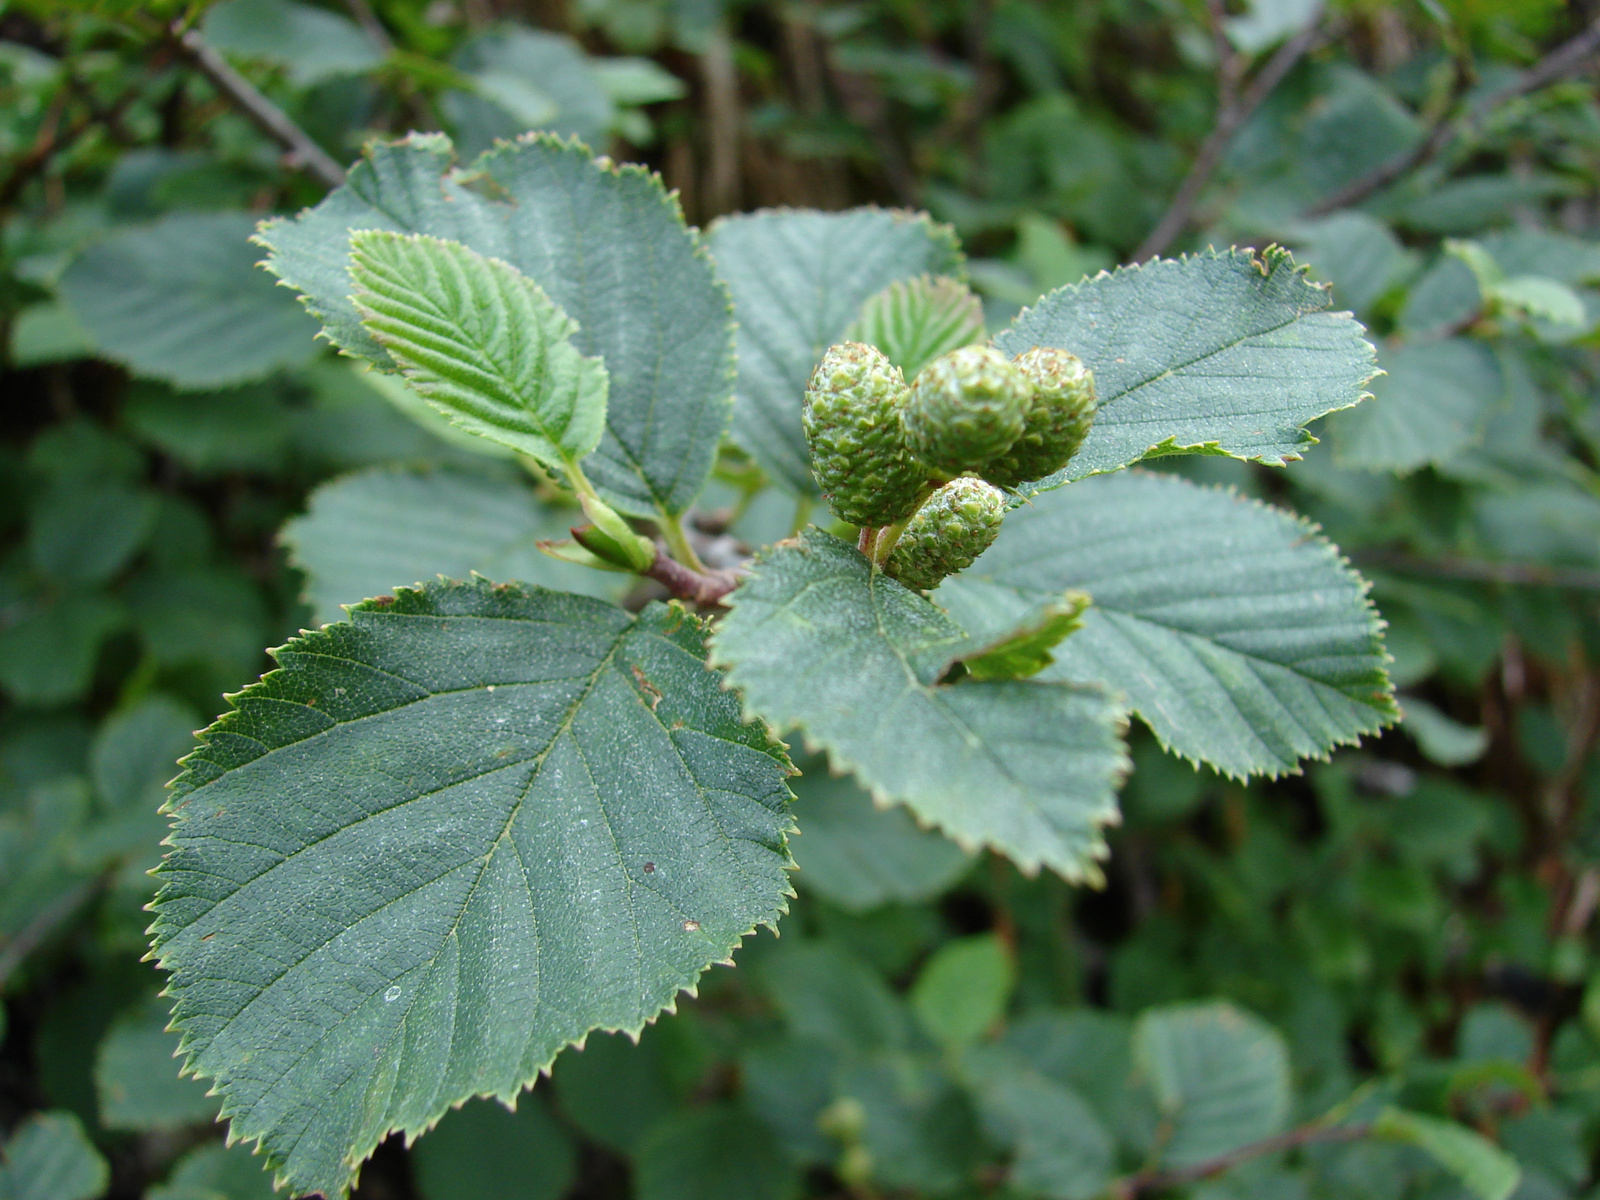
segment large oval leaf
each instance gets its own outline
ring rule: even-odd
[[[276,370],[303,365],[319,354],[315,326],[256,264],[257,253],[249,243],[256,222],[245,213],[177,213],[144,227],[125,230],[87,248],[65,272],[59,285],[62,296],[101,354],[138,374],[188,388],[227,386],[261,378]]]
[[[722,219],[712,225],[707,237],[719,271],[732,290],[738,324],[738,382],[732,435],[781,486],[800,495],[817,494],[800,419],[805,384],[827,348],[842,339],[865,301],[894,281],[923,274],[952,274],[963,261],[953,231],[920,214],[865,208],[838,213],[791,210],[771,210]]]
[[[1373,347],[1362,337],[1364,330],[1348,313],[1328,313],[1328,290],[1307,281],[1286,250],[1212,252],[1116,270],[1050,293],[994,339],[999,347],[1013,356],[1036,346],[1062,348],[1079,356],[1095,373],[1100,403],[1093,427],[1079,452],[1064,469],[1022,490],[1033,493],[1162,454],[1205,452],[1281,465],[1314,439],[1302,428],[1313,419],[1358,403],[1375,372]]]
[[[976,637],[997,636],[1044,601],[1069,589],[1085,590],[1093,600],[1078,631],[1053,648],[1054,663],[1039,677],[1103,683],[1123,693],[1168,749],[1234,776],[1291,772],[1305,755],[1318,755],[1391,723],[1398,716],[1386,672],[1380,620],[1366,597],[1365,584],[1311,527],[1289,514],[1169,476],[1136,472],[1082,482],[1039,497],[1008,515],[997,543],[968,572],[942,586],[936,597]]]
[[[176,818],[155,904],[155,956],[167,970],[189,1070],[215,1080],[235,1136],[259,1140],[269,1161],[296,1190],[344,1194],[361,1162],[392,1129],[415,1135],[472,1094],[513,1098],[566,1046],[598,1028],[638,1031],[760,923],[772,924],[786,906],[787,759],[760,725],[740,723],[735,705],[703,663],[700,625],[679,608],[654,606],[636,618],[596,600],[482,582],[434,585],[354,608],[350,620],[298,638],[276,653],[281,667],[235,697],[235,708],[204,733],[168,803]]]
[[[731,609],[715,636],[714,654],[744,696],[747,710],[783,730],[797,727],[841,769],[852,770],[880,803],[900,802],[968,848],[992,845],[1028,871],[1046,865],[1071,880],[1096,880],[1105,849],[1101,828],[1117,819],[1115,791],[1126,768],[1120,709],[1102,689],[1034,679],[939,682],[949,664],[972,643],[940,609],[872,568],[854,548],[814,528],[760,557],[729,602]]]
[[[697,234],[685,226],[679,207],[657,176],[643,168],[596,160],[579,144],[540,134],[498,145],[467,168],[452,168],[452,145],[443,135],[414,135],[396,144],[371,144],[342,187],[300,217],[266,224],[259,238],[271,251],[268,267],[300,291],[336,346],[392,369],[389,357],[362,325],[353,303],[347,256],[351,229],[419,232],[463,243],[483,255],[501,259],[531,278],[580,327],[571,341],[583,355],[603,358],[610,378],[605,437],[584,468],[610,502],[635,515],[682,513],[700,491],[732,409],[734,332],[727,289],[717,279]]]
[[[492,579],[527,583],[608,599],[619,599],[634,578],[565,562],[539,552],[538,541],[565,539],[578,516],[576,509],[558,509],[542,503],[532,490],[507,474],[382,467],[333,480],[311,492],[307,512],[285,524],[279,538],[306,577],[304,597],[319,624],[341,620],[345,606],[439,577],[466,578],[475,572]]]

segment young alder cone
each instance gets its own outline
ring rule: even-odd
[[[998,488],[978,478],[964,477],[955,479],[934,493],[907,524],[886,563],[886,572],[912,589],[926,590],[935,586],[945,577],[971,565],[996,539],[1006,512],[1006,497]]]
[[[1023,432],[1033,389],[1027,377],[999,351],[987,346],[967,346],[942,355],[922,370],[911,385],[902,413],[906,442],[914,456],[931,469],[951,476],[979,469],[1006,451]]]
[[[1041,479],[1065,465],[1075,454],[1089,431],[1096,409],[1096,389],[1093,375],[1076,356],[1063,350],[1036,347],[1013,359],[1014,366],[1033,384],[1033,399],[1026,413],[1023,432],[1005,452],[982,468],[983,477],[998,486],[1013,489],[1025,483]]]
[[[904,441],[899,411],[907,389],[901,373],[876,347],[849,342],[831,346],[814,372],[806,389],[802,420],[817,483],[836,515],[852,525],[877,527],[896,523],[910,514],[928,478],[928,471],[910,455]]]

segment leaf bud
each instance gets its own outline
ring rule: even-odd
[[[971,565],[996,540],[1007,508],[1006,496],[996,487],[978,478],[963,477],[951,481],[932,495],[907,524],[889,555],[886,572],[909,587],[922,591],[936,586],[942,579]]]
[[[812,375],[805,394],[802,423],[811,454],[813,472],[822,493],[840,519],[858,526],[878,527],[902,521],[913,511],[928,479],[928,471],[911,456],[904,442],[899,411],[907,389],[900,371],[875,347],[848,341],[830,348]]]
[[[1023,432],[1008,450],[982,469],[982,476],[999,487],[1014,488],[1049,475],[1066,464],[1079,449],[1091,426],[1096,408],[1096,389],[1093,375],[1075,355],[1061,349],[1035,347],[1012,360],[1033,386],[1033,397],[1026,413]]]
[[[987,346],[968,346],[949,352],[930,363],[913,381],[903,411],[906,441],[915,457],[934,471],[953,476],[982,467],[1005,452],[1023,432],[1032,390],[1027,378],[999,351]]]

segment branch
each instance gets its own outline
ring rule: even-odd
[[[1252,80],[1242,95],[1235,96],[1237,81],[1237,55],[1225,55],[1219,67],[1219,110],[1216,124],[1201,147],[1190,170],[1165,213],[1135,253],[1135,261],[1144,261],[1162,254],[1189,223],[1198,200],[1238,131],[1295,65],[1321,37],[1320,10],[1298,34],[1282,46]],[[1225,41],[1217,24],[1219,50]]]
[[[291,162],[302,167],[320,182],[331,188],[341,186],[345,177],[343,168],[276,105],[234,68],[193,29],[185,29],[176,23],[169,30],[185,56],[263,132],[284,147]]]
[[[76,913],[82,904],[96,893],[103,884],[103,876],[84,881],[62,893],[43,908],[11,941],[0,947],[0,993],[14,971],[63,924]]]
[[[655,560],[644,575],[664,585],[672,595],[703,607],[714,607],[720,605],[723,599],[736,588],[739,582],[740,572],[732,570],[714,569],[698,571],[679,562],[671,556],[665,543],[657,541]]]
[[[1588,591],[1600,591],[1600,571],[1538,564],[1499,562],[1453,558],[1420,558],[1401,553],[1375,552],[1355,556],[1362,565],[1395,570],[1399,572],[1468,581],[1533,586],[1546,586]]]
[[[1236,1149],[1186,1167],[1167,1170],[1148,1169],[1113,1183],[1108,1192],[1119,1200],[1133,1200],[1147,1193],[1165,1190],[1196,1182],[1222,1173],[1249,1160],[1279,1151],[1312,1144],[1355,1141],[1371,1133],[1371,1123],[1363,1123],[1333,1126],[1313,1123]]]
[[[1452,118],[1442,117],[1417,146],[1395,157],[1305,210],[1304,217],[1318,217],[1360,202],[1412,170],[1432,160],[1450,143],[1476,125],[1494,109],[1506,101],[1548,85],[1585,67],[1585,60],[1600,47],[1600,18],[1582,32],[1548,54],[1536,64],[1505,85],[1487,94],[1465,111]]]

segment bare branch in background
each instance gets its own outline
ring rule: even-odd
[[[170,32],[184,55],[261,130],[285,148],[291,161],[332,189],[344,183],[344,169],[275,104],[237,71],[195,31],[174,23]]]
[[[1134,255],[1135,261],[1145,261],[1164,252],[1189,224],[1197,202],[1239,130],[1289,72],[1322,36],[1320,7],[1304,29],[1282,45],[1241,94],[1237,91],[1244,61],[1227,40],[1222,26],[1223,10],[1220,3],[1209,5],[1219,57],[1219,107],[1216,123],[1200,149],[1189,172],[1165,213]]]
[[[1412,170],[1432,160],[1452,142],[1475,127],[1496,108],[1507,101],[1553,83],[1593,65],[1589,60],[1600,48],[1600,18],[1582,32],[1553,51],[1507,84],[1485,95],[1465,111],[1452,118],[1441,118],[1417,146],[1397,156],[1306,210],[1305,216],[1316,217],[1359,203]]]

